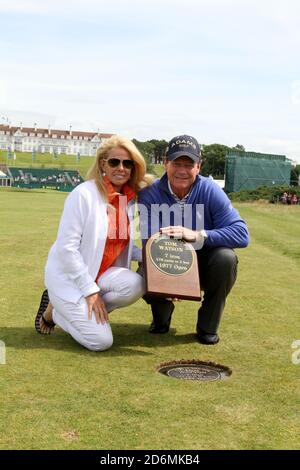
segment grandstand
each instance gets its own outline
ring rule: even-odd
[[[7,173],[10,179],[11,185],[13,187],[34,189],[35,188],[53,189],[57,190],[70,192],[76,186],[84,181],[79,172],[75,170],[63,170],[56,168],[49,168],[45,169],[20,167],[7,167]]]
[[[246,189],[254,189],[263,186],[271,187],[275,185],[290,186],[291,162],[286,156],[282,155],[266,154],[254,152],[247,152],[234,149],[230,149],[225,160],[225,192],[234,192]]]

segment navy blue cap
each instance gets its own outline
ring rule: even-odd
[[[187,135],[181,135],[175,137],[171,139],[166,150],[166,157],[170,162],[182,156],[186,156],[190,158],[195,162],[200,163],[200,155],[201,153],[199,144],[195,138],[191,136]]]

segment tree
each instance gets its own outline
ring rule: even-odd
[[[166,148],[168,144],[167,141],[163,140],[157,140],[153,139],[149,141],[154,147],[154,156],[155,164],[158,164],[163,162],[163,160],[165,153]]]
[[[300,169],[300,165],[295,165],[297,166],[292,167],[291,172],[290,181],[290,185],[293,186],[298,186],[299,181]]]
[[[245,147],[243,145],[239,144],[238,144],[234,147],[232,148],[234,149],[242,151],[245,151]]]
[[[230,149],[230,147],[224,145],[218,144],[213,144],[209,145],[204,145],[201,152],[202,156],[202,167],[201,174],[204,176],[208,176],[210,175],[218,179],[223,179],[225,172],[225,159],[226,155]]]
[[[145,159],[147,168],[147,172],[151,173],[155,172],[154,171],[152,163],[152,158],[154,154],[154,146],[149,142],[142,142],[135,139],[133,139],[133,142],[141,153]]]
[[[144,142],[133,139],[133,142],[141,152],[145,159],[147,164],[147,171],[154,174],[154,169],[152,163],[158,164],[162,163],[164,154],[165,154],[165,150],[167,146],[167,142],[164,140],[159,140],[153,139],[149,141]]]

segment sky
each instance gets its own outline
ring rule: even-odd
[[[160,139],[170,140],[174,136],[187,133],[197,138],[201,144],[221,143],[232,147],[239,144],[251,151],[283,154],[300,164],[300,2],[295,0],[138,0],[0,0],[0,123],[10,122],[15,125],[46,127],[77,130],[116,133],[139,140]]]

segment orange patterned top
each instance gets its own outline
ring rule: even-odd
[[[96,283],[99,278],[108,268],[112,266],[116,259],[126,247],[129,241],[128,227],[129,223],[127,212],[127,206],[130,201],[135,198],[136,195],[132,188],[127,184],[124,185],[121,193],[116,192],[115,188],[105,175],[104,180],[108,193],[108,202],[109,204],[107,209],[108,221],[108,232],[102,260],[96,280]]]

